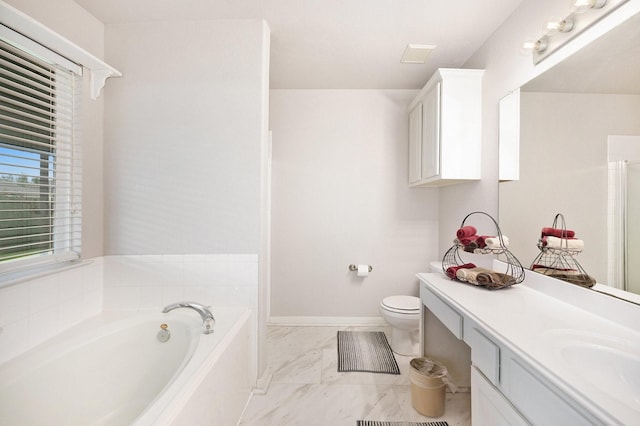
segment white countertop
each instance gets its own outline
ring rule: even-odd
[[[590,304],[583,305],[574,301],[564,300],[534,288],[525,282],[506,289],[493,291],[449,279],[442,272],[417,274],[423,284],[452,307],[484,328],[508,348],[539,371],[544,377],[579,403],[591,410],[606,423],[610,421],[637,425],[640,421],[640,395],[629,395],[624,402],[611,397],[610,392],[587,383],[576,367],[569,364],[559,351],[563,343],[580,336],[591,342],[605,343],[640,358],[640,334],[637,321],[635,328],[628,327],[624,321],[616,321],[591,313]],[[559,282],[559,288],[569,286],[569,295],[574,290],[572,285]],[[628,302],[618,301],[606,301],[613,305]],[[640,307],[631,305],[631,309],[640,311]],[[635,372],[636,378],[640,372]]]

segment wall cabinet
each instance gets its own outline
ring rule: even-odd
[[[481,98],[483,70],[439,69],[431,78],[409,106],[409,186],[438,186],[471,180],[481,179]]]

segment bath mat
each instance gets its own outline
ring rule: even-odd
[[[444,421],[426,422],[398,422],[380,421],[376,421],[358,420],[356,426],[448,426],[448,423]]]
[[[338,347],[338,372],[364,372],[394,374],[399,375],[400,371],[397,363],[384,333],[379,331],[374,332],[352,331],[338,331],[337,335]]]

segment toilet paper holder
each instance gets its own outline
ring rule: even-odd
[[[349,271],[356,271],[358,270],[358,266],[355,264],[350,264],[348,267]],[[368,265],[368,271],[371,272],[372,272],[372,268],[373,269],[371,265]]]

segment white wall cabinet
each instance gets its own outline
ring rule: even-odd
[[[483,70],[447,69],[439,69],[431,78],[409,106],[409,186],[438,186],[471,180],[481,179],[481,99]]]

